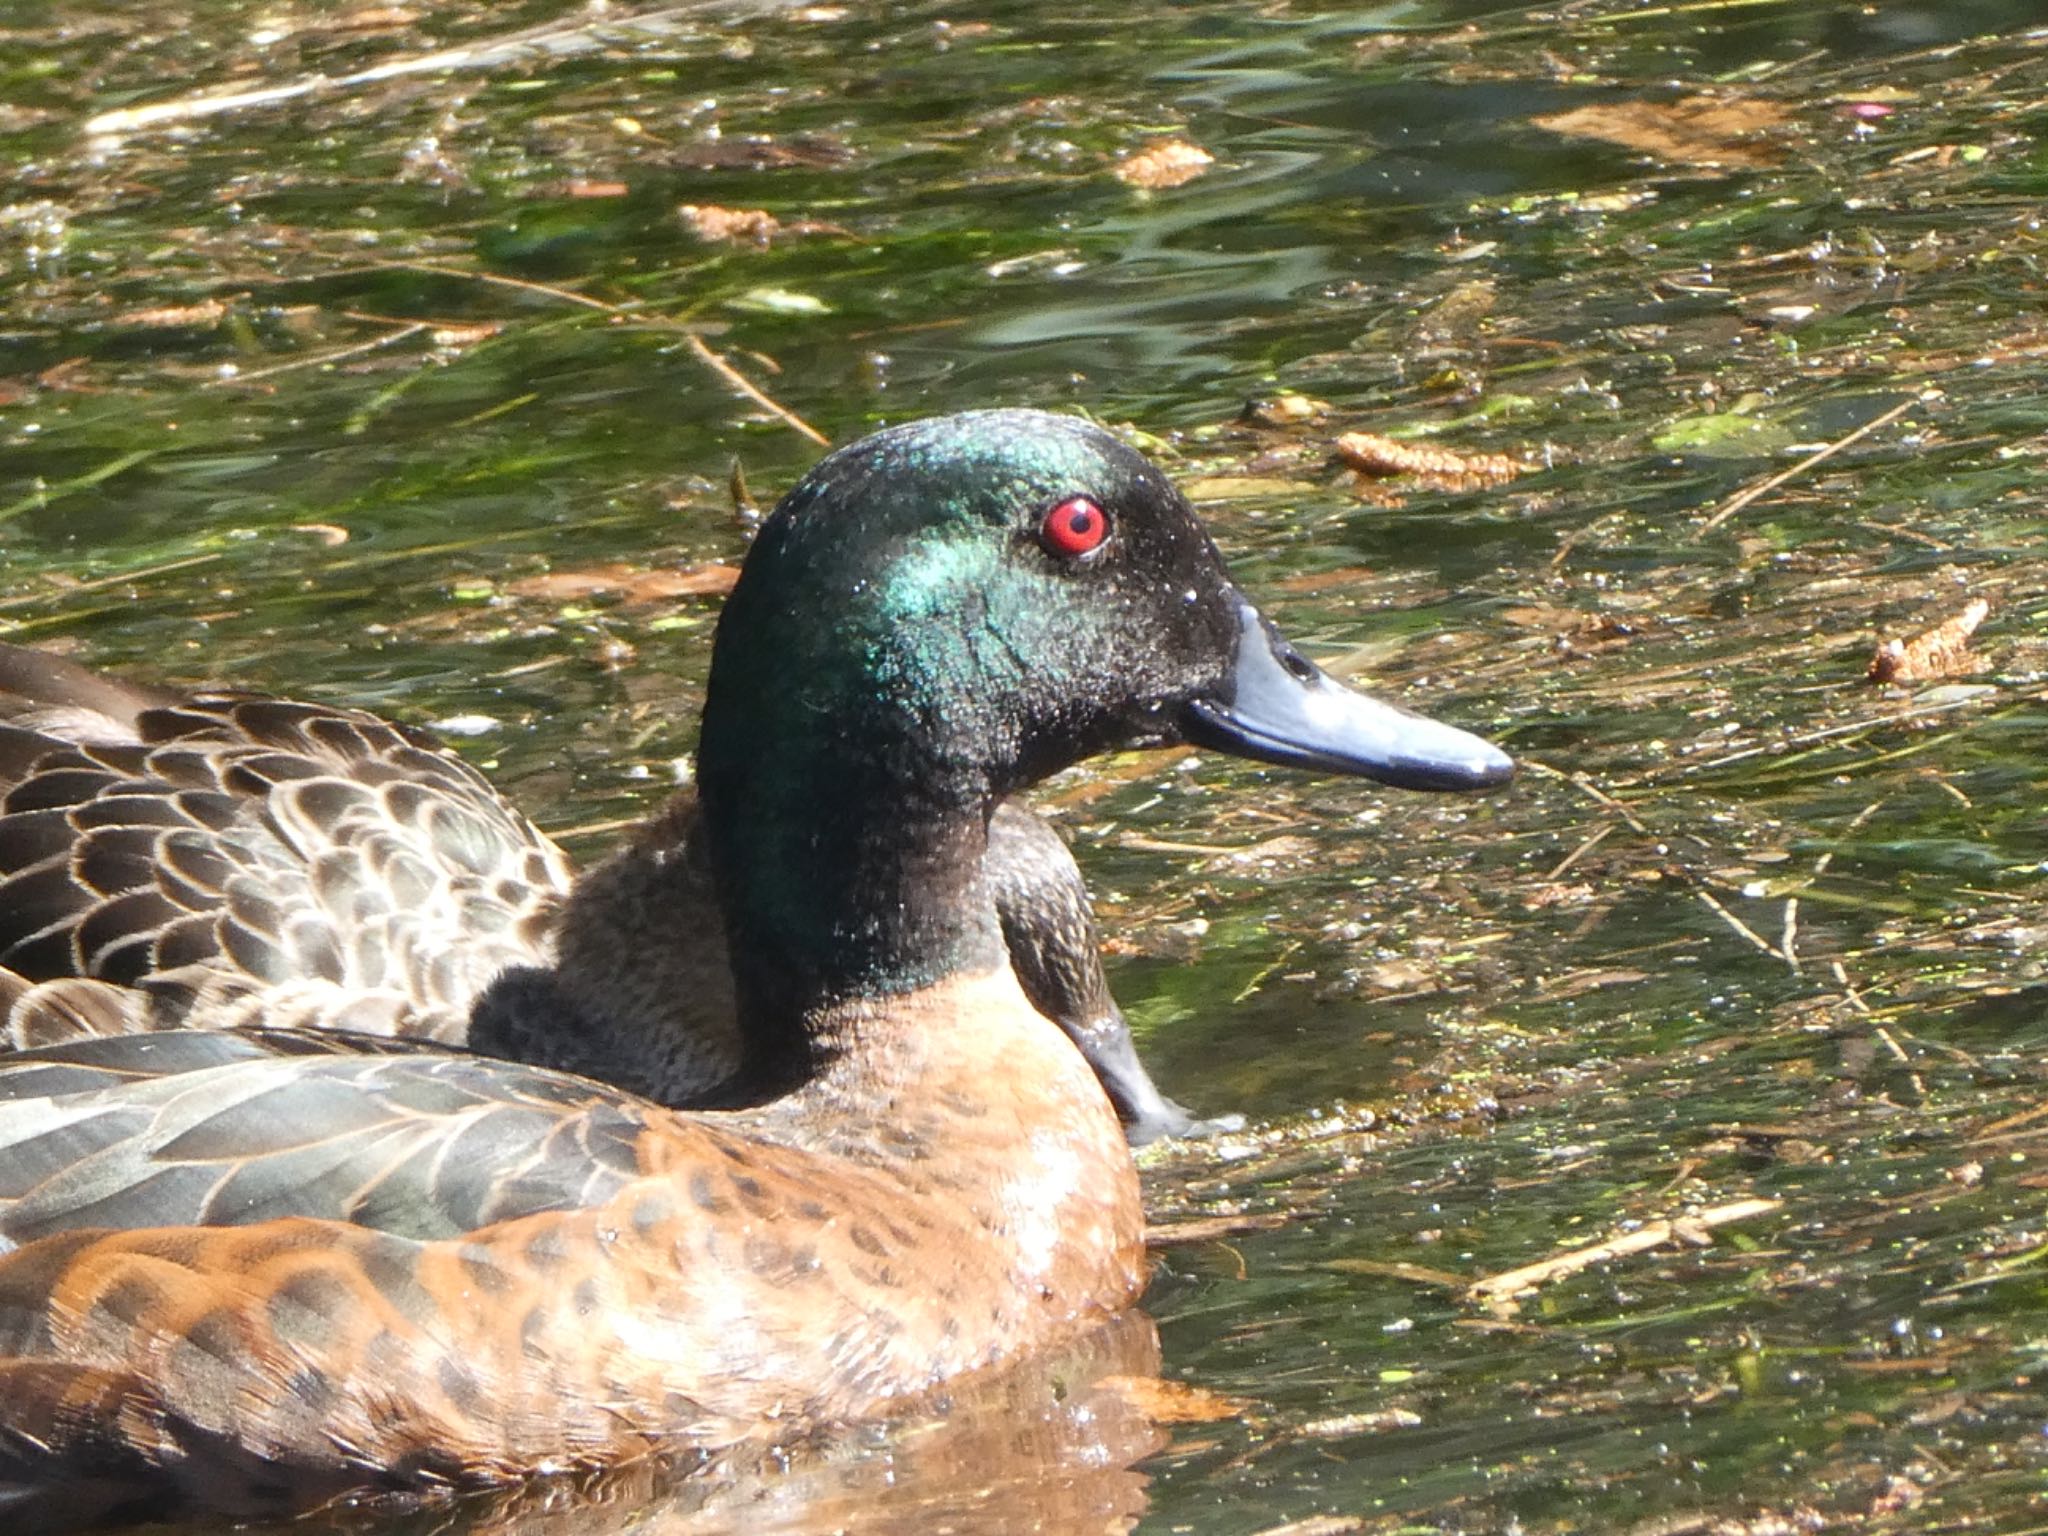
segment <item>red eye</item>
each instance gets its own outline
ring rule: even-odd
[[[1041,528],[1041,540],[1051,553],[1064,558],[1076,558],[1090,553],[1102,545],[1109,531],[1109,518],[1101,507],[1089,498],[1076,496],[1060,503],[1047,513]]]

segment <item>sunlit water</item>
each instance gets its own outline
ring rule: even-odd
[[[687,328],[829,438],[944,408],[1029,402],[1130,422],[1193,488],[1246,580],[1304,644],[1398,698],[1500,737],[1529,763],[1514,789],[1475,802],[1427,800],[1166,755],[1069,778],[1049,791],[1099,893],[1117,989],[1168,1092],[1258,1129],[1151,1166],[1160,1219],[1272,1217],[1166,1249],[1152,1297],[1167,1373],[1238,1402],[1126,1475],[1148,1433],[1105,1429],[1111,1481],[918,1503],[914,1450],[829,1492],[782,1489],[777,1527],[1098,1528],[1145,1505],[1145,1529],[1235,1532],[1330,1516],[1329,1530],[1676,1530],[1689,1518],[2011,1531],[2045,1524],[2040,1131],[2040,1091],[2043,814],[2040,231],[2048,44],[2032,4],[1569,6],[1570,19],[1477,6],[827,7],[548,49],[92,142],[86,117],[195,90],[350,71],[576,14],[536,4],[347,25],[259,6],[16,5],[0,40],[0,128],[15,153],[0,203],[0,485],[10,637],[69,644],[99,663],[359,702],[451,728],[529,810],[587,854],[658,799],[690,742],[713,604],[547,586],[549,573],[732,559],[745,545],[730,471],[769,500],[817,450],[709,372]],[[1328,444],[1361,428],[1547,465],[1506,488],[1361,495]],[[1511,1313],[1468,1300],[1459,1283],[1752,1196],[1776,1211],[1546,1284]],[[1980,671],[1888,692],[1860,680],[1877,638],[1922,629],[1986,598]],[[1188,184],[1141,191],[1113,174],[1119,158],[1170,134],[1215,158]],[[706,244],[675,213],[682,204],[767,210],[794,227],[767,246]],[[1900,416],[1701,533],[1728,499],[1900,405]],[[953,1490],[1004,1459],[968,1422],[940,1453]],[[1330,413],[1293,428],[1238,424],[1244,402],[1298,392]],[[1557,118],[1633,103],[1648,116],[1596,133]],[[1050,1409],[1046,1466],[1088,1439]],[[1687,116],[1703,95],[1749,116]]]

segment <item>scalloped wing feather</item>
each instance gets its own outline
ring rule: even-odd
[[[84,1041],[0,1058],[0,1250],[72,1230],[236,1226],[295,1216],[333,1221],[419,1240],[454,1238],[501,1222],[601,1203],[640,1172],[635,1141],[645,1126],[641,1105],[595,1083],[482,1059],[424,1051],[377,1055],[313,1054],[290,1032],[170,1031]]]
[[[506,968],[549,962],[554,918],[571,885],[566,857],[475,772],[427,736],[352,710],[226,693],[183,697],[116,682],[41,653],[0,645],[0,781],[0,963],[13,979],[0,989],[0,1041],[21,1048],[104,1029],[274,1026],[349,1029],[461,1042],[475,998]],[[123,1000],[98,992],[40,990],[64,978],[137,989]]]

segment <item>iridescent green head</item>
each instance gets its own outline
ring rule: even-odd
[[[746,733],[810,736],[846,762],[871,759],[899,793],[952,801],[1004,794],[1096,750],[1171,737],[1170,704],[1212,676],[1237,646],[1237,604],[1217,553],[1181,497],[1157,469],[1109,435],[1073,417],[1003,410],[923,421],[877,434],[825,459],[786,499],[762,529],[720,626],[703,750],[711,771],[738,692],[745,696]],[[1047,518],[1065,507],[1065,524],[1049,535]]]
[[[961,961],[923,944],[931,929],[959,929],[946,904],[972,904],[979,839],[995,801],[1092,752],[1177,741],[1418,788],[1474,788],[1506,779],[1510,760],[1478,739],[1377,703],[1329,679],[1288,645],[1236,587],[1188,503],[1157,468],[1111,435],[1080,419],[1032,411],[988,411],[937,418],[882,431],[828,456],[790,493],[762,529],[719,626],[699,757],[701,783],[735,920],[750,933],[795,948],[805,969],[872,952],[868,974],[889,986]]]

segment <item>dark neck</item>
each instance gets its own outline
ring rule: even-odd
[[[809,1078],[845,1046],[829,1022],[838,1003],[910,992],[961,972],[991,969],[1003,954],[1000,927],[982,875],[992,794],[983,786],[906,768],[905,761],[855,749],[843,736],[826,744],[771,730],[721,735],[740,721],[709,705],[699,759],[699,791],[715,880],[728,931],[749,1095],[779,1091]],[[776,710],[749,704],[740,714],[757,727]]]

